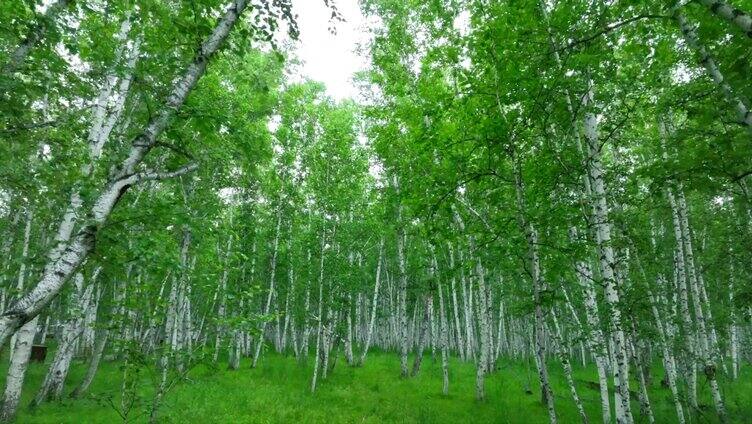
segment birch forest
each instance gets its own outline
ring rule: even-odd
[[[0,422],[40,423],[752,423],[752,31],[752,0],[1,0],[0,5],[0,376]],[[317,7],[325,13],[314,24],[339,41],[349,20],[343,5],[350,4],[363,18],[354,52],[367,66],[335,85],[301,74],[306,65],[295,46],[307,38],[300,7]],[[355,87],[355,95],[339,98],[329,93],[341,84]]]

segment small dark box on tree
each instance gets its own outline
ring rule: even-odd
[[[33,345],[31,351],[30,360],[33,362],[38,362],[42,363],[45,361],[47,352],[47,346],[41,345]]]

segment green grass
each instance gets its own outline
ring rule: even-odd
[[[316,393],[310,394],[311,364],[301,366],[293,358],[270,354],[263,355],[257,369],[250,369],[249,360],[244,360],[240,370],[228,371],[223,363],[215,367],[201,365],[191,370],[186,381],[179,384],[166,396],[160,416],[162,422],[175,423],[521,423],[547,423],[546,410],[540,402],[535,367],[524,362],[503,362],[497,371],[486,378],[487,401],[481,404],[475,400],[475,368],[454,358],[450,366],[450,396],[442,396],[441,362],[426,356],[420,376],[408,379],[399,379],[399,360],[395,354],[372,352],[363,368],[349,368],[341,357],[327,380],[321,380]],[[48,403],[32,411],[27,408],[46,371],[46,365],[34,364],[30,366],[18,423],[114,423],[122,421],[114,409],[101,399],[111,394],[117,404],[123,374],[118,362],[104,362],[87,398]],[[747,368],[737,382],[724,382],[723,387],[732,422],[749,422],[752,418],[752,380]],[[577,423],[579,419],[558,363],[550,365],[558,415],[561,423]],[[575,372],[579,391],[592,422],[600,422],[599,393],[582,382],[596,380],[594,369],[575,366]],[[660,374],[656,371],[651,398],[658,423],[671,423],[676,421],[668,390],[659,387]],[[695,422],[715,422],[707,387],[699,385],[703,403],[710,405]],[[86,364],[74,363],[65,392],[70,392],[83,375]],[[144,410],[153,390],[145,372],[139,393],[145,401],[137,409]],[[5,374],[7,356],[2,358],[1,373]],[[635,400],[633,410],[638,419],[639,405]],[[525,388],[529,386],[535,394],[527,394]],[[136,422],[147,421],[143,414]]]

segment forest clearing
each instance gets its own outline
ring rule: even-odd
[[[0,376],[0,422],[39,423],[493,423],[752,423],[752,100],[752,0],[3,0],[0,4]]]

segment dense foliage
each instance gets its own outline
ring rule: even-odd
[[[748,184],[752,170],[752,68],[752,0],[720,1],[360,0],[370,26],[369,69],[356,76],[362,92],[358,100],[334,101],[322,84],[292,77],[297,60],[279,39],[299,36],[290,0],[5,1],[0,4],[0,324],[0,343],[9,353],[1,420],[12,421],[17,413],[30,356],[49,344],[51,360],[32,405],[68,397],[65,385],[74,357],[87,360],[87,369],[71,396],[85,397],[102,361],[121,364],[117,394],[107,399],[122,419],[158,421],[165,396],[195,368],[226,361],[236,371],[247,356],[252,367],[264,368],[264,356],[271,348],[310,365],[310,390],[314,392],[342,354],[349,366],[363,366],[371,347],[393,353],[403,379],[417,375],[428,348],[441,364],[444,396],[450,393],[450,357],[474,364],[475,398],[487,402],[486,377],[511,362],[533,361],[541,403],[533,405],[549,419],[614,422],[743,422],[752,412],[727,391],[752,359],[752,208]],[[334,27],[343,19],[333,1],[325,1]],[[594,386],[600,395],[595,409],[582,391]],[[144,374],[151,375],[148,401],[143,399]]]

